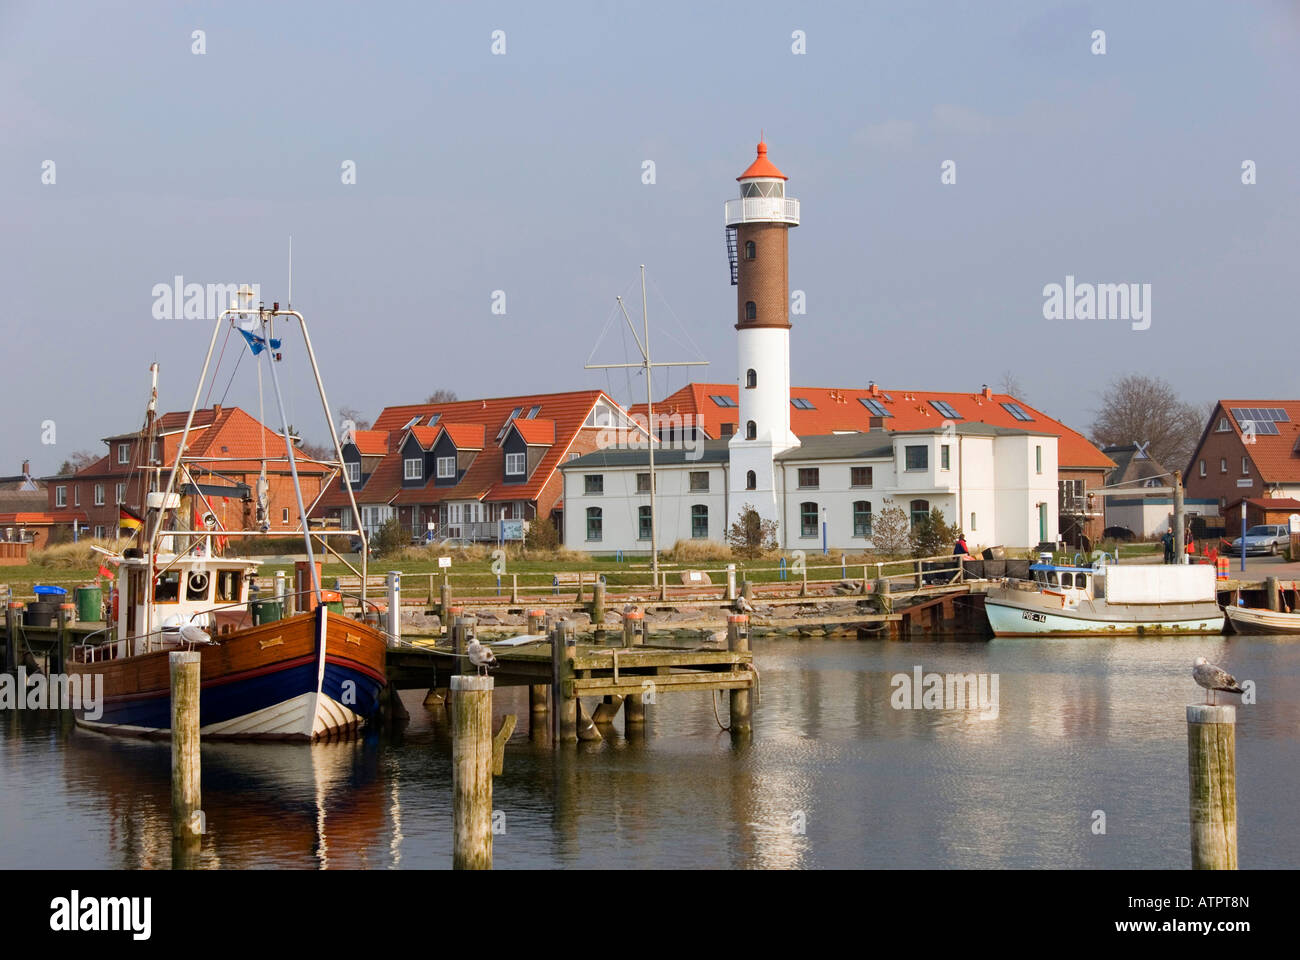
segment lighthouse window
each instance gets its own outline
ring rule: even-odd
[[[753,369],[749,369],[746,374],[746,387],[751,389],[756,387],[757,379],[756,371]]]
[[[756,489],[756,475],[755,471],[751,470],[746,473],[746,489],[751,490]]]
[[[745,254],[745,259],[750,260],[754,259],[756,255],[756,244],[752,241],[746,241],[744,248]]]
[[[756,439],[757,432],[756,423],[751,420],[746,423],[746,439],[751,440]]]
[[[756,305],[754,301],[747,301],[745,305],[745,320],[752,320],[756,319]]]

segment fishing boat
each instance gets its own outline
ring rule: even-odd
[[[1207,565],[1121,565],[1100,563],[1092,566],[1057,565],[1047,553],[1029,568],[1030,580],[1009,579],[990,589],[985,598],[985,610],[994,634],[1001,637],[1194,634],[1221,633],[1225,615],[1217,602],[1215,569]]]
[[[1300,634],[1300,613],[1275,611],[1263,608],[1253,608],[1228,605],[1223,608],[1228,622],[1235,632],[1245,634],[1269,633],[1274,634]]]
[[[377,713],[385,676],[387,637],[374,618],[344,617],[340,595],[322,590],[318,557],[330,552],[366,581],[365,530],[329,530],[329,534],[360,538],[360,570],[330,548],[325,532],[299,520],[306,556],[301,584],[271,603],[253,593],[259,560],[227,553],[230,540],[271,535],[267,505],[267,463],[288,463],[300,519],[306,517],[293,436],[285,412],[277,369],[284,355],[279,325],[299,328],[333,443],[334,461],[319,461],[336,470],[351,498],[353,494],[305,322],[300,312],[252,303],[243,290],[241,300],[218,317],[199,382],[165,485],[162,464],[145,468],[136,545],[105,559],[117,566],[112,616],[106,631],[72,650],[68,670],[73,675],[103,675],[103,695],[95,716],[77,712],[79,725],[108,733],[165,737],[170,735],[170,652],[197,649],[201,659],[200,736],[212,739],[320,740],[353,734]],[[283,451],[264,450],[257,487],[256,519],[249,529],[229,529],[218,523],[212,465],[190,456],[188,443],[221,328],[229,324],[242,335],[234,341],[252,353],[261,391],[263,364],[268,368],[283,426]],[[157,366],[139,448],[152,451],[156,432]],[[301,611],[281,618],[285,605]]]

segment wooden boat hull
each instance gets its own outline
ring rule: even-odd
[[[1284,613],[1261,608],[1234,607],[1229,605],[1224,607],[1225,614],[1234,631],[1243,633],[1300,634],[1300,613]]]
[[[349,735],[377,713],[385,676],[386,639],[382,633],[362,622],[334,614],[322,606],[314,611],[222,636],[219,643],[198,648],[201,655],[200,735],[212,739],[264,739],[309,741]],[[108,733],[166,737],[170,735],[170,682],[169,649],[87,663],[69,663],[69,672],[104,675],[102,714],[92,720],[79,712],[78,724]]]

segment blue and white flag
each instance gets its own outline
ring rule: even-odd
[[[267,340],[263,337],[239,326],[239,331],[245,339],[254,355],[258,354],[267,347]],[[274,350],[279,350],[281,345],[281,341],[273,337],[270,341],[270,347]]]

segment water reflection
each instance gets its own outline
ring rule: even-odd
[[[1295,866],[1300,860],[1300,837],[1292,805],[1278,801],[1300,790],[1300,645],[1277,638],[1208,637],[1179,639],[887,643],[882,641],[774,640],[757,643],[761,680],[751,737],[736,740],[725,731],[726,695],[711,703],[708,694],[668,694],[648,708],[644,734],[627,738],[621,719],[600,726],[606,740],[553,750],[530,732],[526,688],[498,690],[495,724],[508,712],[520,718],[493,796],[506,830],[494,840],[497,867],[750,868],[849,867],[1183,867],[1187,866],[1185,704],[1202,696],[1189,677],[1192,660],[1201,654],[1256,684],[1258,704],[1238,710],[1240,854],[1244,866]],[[204,744],[203,804],[208,826],[196,856],[200,868],[446,868],[450,866],[450,760],[446,709],[422,706],[422,690],[403,696],[413,721],[403,733],[321,745]],[[0,867],[169,867],[169,745],[116,739],[71,729],[65,717],[11,712],[0,726]],[[924,673],[998,675],[998,710],[894,709],[892,677]],[[1106,814],[1106,835],[1090,831],[1097,809]]]

